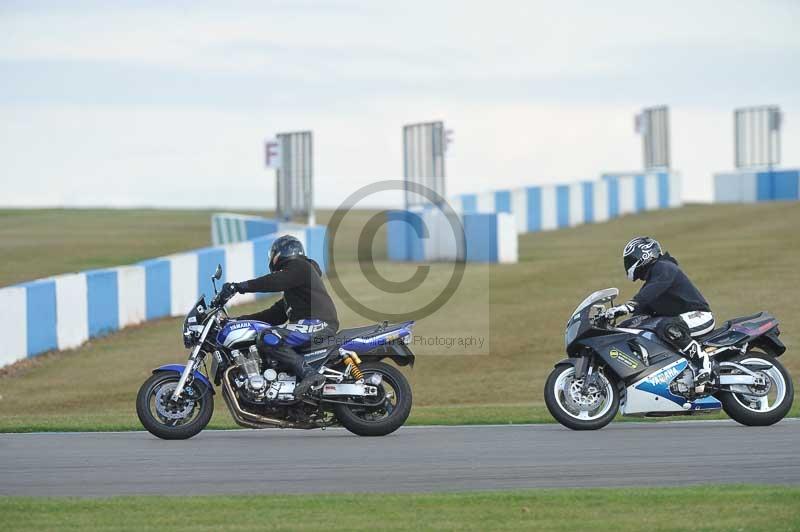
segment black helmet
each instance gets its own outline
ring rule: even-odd
[[[270,248],[269,259],[269,269],[273,272],[280,269],[280,266],[284,261],[306,255],[302,243],[296,237],[289,235],[283,235],[275,240]]]
[[[627,243],[623,252],[623,258],[624,266],[628,279],[632,281],[643,278],[642,274],[644,269],[662,256],[662,250],[660,244],[653,238],[644,236],[634,238]]]

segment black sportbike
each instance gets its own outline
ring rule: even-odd
[[[670,416],[725,411],[731,418],[744,425],[762,426],[774,424],[786,416],[792,405],[794,393],[791,377],[777,358],[787,350],[779,338],[779,321],[766,311],[730,320],[698,340],[714,360],[716,368],[712,382],[703,386],[695,386],[696,367],[659,338],[652,329],[619,327],[605,317],[606,304],[612,305],[618,291],[615,287],[594,292],[578,306],[568,321],[565,336],[567,358],[558,362],[547,380],[544,394],[548,411],[564,426],[577,430],[590,430],[605,427],[620,411],[623,415],[644,416]]]

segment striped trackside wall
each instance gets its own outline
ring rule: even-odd
[[[87,290],[87,280],[85,272],[58,276],[54,278],[56,290],[56,317],[57,347],[61,350],[74,348],[85,342],[89,337],[88,305]]]
[[[463,194],[453,199],[450,206],[460,214],[499,212],[512,214],[517,232],[522,233],[559,229],[589,223],[600,223],[620,216],[653,210],[681,206],[680,174],[673,172],[643,172],[631,173],[605,174],[598,180],[549,185],[542,185],[477,194]]]
[[[509,213],[475,213],[456,215],[459,219],[451,219],[438,209],[416,211],[388,211],[387,216],[387,253],[389,260],[419,262],[452,261],[458,258],[458,240],[463,239],[466,262],[513,263],[518,262],[517,233],[514,217]]]
[[[714,202],[741,203],[769,201],[795,201],[800,200],[800,170],[766,170],[764,171],[746,171],[719,173],[714,175]]]
[[[3,309],[3,315],[0,321],[0,335],[3,339],[0,349],[0,367],[24,358],[28,356],[27,319],[27,289],[23,286],[13,286],[0,289],[0,309]]]
[[[31,356],[58,348],[56,282],[52,279],[43,279],[24,284],[26,291],[26,327],[27,355]]]
[[[275,219],[270,219],[256,216],[231,213],[214,213],[212,217],[211,231],[212,245],[216,246],[248,240],[280,232],[285,223]]]
[[[146,270],[144,266],[140,265],[126,266],[116,268],[118,293],[118,319],[120,328],[141,323],[147,319],[146,306]]]
[[[67,274],[14,286],[0,288],[0,308],[3,314],[0,324],[3,344],[0,348],[0,366],[49,351],[75,348],[92,338],[99,337],[133,324],[169,316],[183,316],[204,293],[208,300],[214,292],[210,278],[219,263],[223,268],[223,277],[220,282],[245,280],[268,273],[268,251],[278,234],[272,234],[238,243],[200,249],[144,261],[139,264]],[[322,226],[296,226],[292,232],[303,242],[308,256],[326,268],[326,228]],[[254,295],[238,295],[233,304],[239,304],[254,300]]]

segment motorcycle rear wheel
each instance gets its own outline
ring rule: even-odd
[[[794,396],[794,390],[791,376],[779,361],[769,354],[751,350],[746,354],[733,359],[732,361],[745,366],[749,362],[768,364],[773,365],[772,369],[762,372],[769,378],[776,393],[773,402],[769,396],[759,397],[733,393],[721,393],[717,395],[727,415],[742,425],[753,426],[768,426],[776,423],[785,417],[791,409]]]
[[[379,387],[379,393],[383,394],[384,406],[378,409],[338,404],[333,404],[333,410],[340,423],[349,431],[360,436],[382,436],[392,433],[403,425],[409,416],[412,405],[412,393],[410,385],[403,373],[391,365],[381,362],[367,362],[360,365],[365,377],[377,373],[383,377],[383,382]]]
[[[212,390],[202,382],[198,380],[193,381],[190,386],[193,399],[176,403],[172,402],[170,398],[171,390],[175,389],[180,378],[179,374],[172,372],[157,372],[143,383],[137,395],[136,408],[139,419],[146,430],[158,438],[170,440],[188,439],[194,436],[204,429],[212,417],[214,407]]]

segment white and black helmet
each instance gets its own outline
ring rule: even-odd
[[[658,258],[662,256],[662,249],[658,241],[650,237],[644,236],[634,238],[627,243],[623,252],[623,258],[624,266],[628,279],[632,281],[643,278],[642,273],[647,266],[655,262]]]

